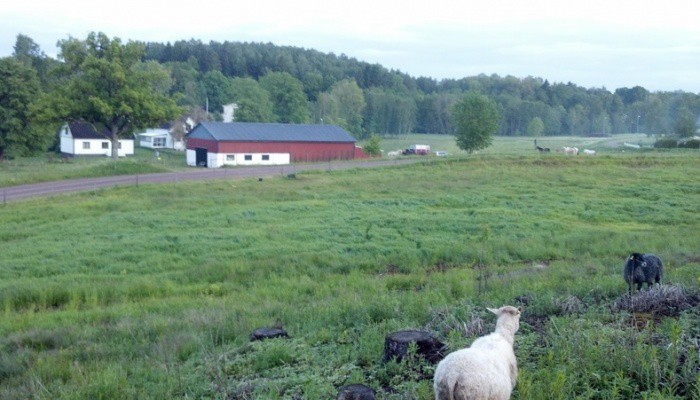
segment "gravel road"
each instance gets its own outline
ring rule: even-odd
[[[262,178],[276,176],[282,176],[312,170],[337,170],[357,168],[367,168],[405,164],[419,161],[419,158],[405,158],[390,160],[346,161],[336,161],[320,163],[276,166],[259,166],[213,169],[194,168],[190,171],[136,175],[113,176],[93,178],[74,179],[5,187],[0,189],[1,202],[5,203],[34,197],[49,196],[65,193],[98,189],[107,187],[159,183],[168,183],[192,180],[223,179]]]

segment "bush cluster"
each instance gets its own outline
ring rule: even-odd
[[[657,140],[654,144],[654,148],[679,148],[696,149],[700,149],[700,139],[695,138],[691,138],[679,139],[671,137],[665,137]]]
[[[674,138],[660,138],[654,143],[654,147],[657,148],[674,148],[678,147],[678,141]]]

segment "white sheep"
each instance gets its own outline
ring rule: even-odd
[[[565,147],[567,146],[563,147],[563,150],[568,156],[569,154],[574,155],[578,155],[579,153],[579,149],[576,147]]]
[[[470,347],[458,350],[447,355],[436,367],[434,379],[435,400],[508,400],[516,383],[518,371],[516,358],[513,350],[514,336],[518,329],[521,309],[510,306],[505,306],[498,309],[487,308],[496,315],[497,319],[495,331],[474,341]]]

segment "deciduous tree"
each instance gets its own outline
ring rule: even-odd
[[[260,78],[259,82],[263,88],[267,90],[270,94],[273,105],[273,109],[278,121],[284,123],[309,123],[310,115],[307,103],[307,99],[304,93],[302,83],[290,74],[285,72],[271,72]]]
[[[682,108],[678,113],[679,114],[675,123],[674,130],[677,135],[681,137],[690,137],[696,134],[697,132],[696,116],[692,113],[686,108]]]
[[[338,109],[338,113],[341,120],[341,126],[357,137],[361,137],[363,118],[363,113],[366,105],[364,96],[362,91],[354,80],[344,80],[335,84],[331,90],[331,94],[335,99]]]
[[[268,92],[260,86],[258,82],[251,78],[234,78],[231,85],[232,89],[233,99],[237,104],[238,108],[235,114],[235,120],[241,122],[270,122],[274,121],[273,106]]]
[[[379,135],[372,134],[364,145],[363,148],[363,152],[368,155],[374,157],[381,155],[381,139]]]
[[[63,83],[44,99],[48,118],[58,122],[74,120],[83,120],[93,125],[99,133],[105,127],[112,145],[112,157],[118,158],[119,138],[129,135],[136,129],[140,129],[175,119],[182,112],[173,98],[163,93],[162,85],[167,79],[167,70],[158,64],[142,67],[141,62],[145,49],[144,44],[130,41],[124,45],[119,38],[111,39],[103,33],[91,32],[85,41],[71,38],[59,42],[60,51],[59,58],[63,60]]]
[[[539,117],[534,117],[530,122],[528,125],[527,129],[528,135],[536,137],[541,135],[544,130],[544,124],[541,118]]]
[[[11,156],[21,156],[45,150],[51,142],[53,136],[50,130],[42,129],[33,122],[32,104],[40,94],[39,81],[34,69],[13,58],[0,58],[0,160],[7,154]]]
[[[470,92],[465,95],[463,99],[456,104],[453,110],[453,115],[456,127],[455,135],[458,147],[470,153],[488,147],[492,142],[494,133],[498,130],[499,118],[497,107],[494,102],[485,96],[474,92]]]

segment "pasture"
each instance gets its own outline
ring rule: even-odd
[[[111,158],[99,156],[89,157],[77,157],[64,160],[58,154],[52,153],[35,157],[0,162],[0,187],[55,180],[115,175],[140,174],[192,170],[186,164],[184,152],[169,150],[159,150],[160,158],[155,158],[153,150],[136,146],[134,155],[115,163]],[[622,153],[626,150],[622,143],[627,142],[649,146],[653,145],[654,139],[640,134],[628,134],[602,138],[588,138],[567,136],[539,138],[539,143],[551,148],[553,152],[561,151],[563,146],[578,146],[581,150],[588,148],[610,154]],[[385,158],[391,150],[403,150],[414,144],[429,144],[433,152],[439,150],[448,152],[452,156],[463,156],[467,154],[457,147],[454,137],[450,135],[411,134],[411,135],[390,136],[382,139],[381,146]],[[495,137],[492,146],[480,152],[481,154],[504,155],[522,155],[531,153],[534,149],[533,138],[513,137]]]
[[[700,162],[695,152],[624,152],[599,144],[597,157],[538,154],[529,138],[502,142],[477,156],[454,155],[449,157],[425,157],[425,162],[386,168],[301,173],[273,179],[193,182],[113,188],[0,205],[0,399],[32,398],[45,399],[103,398],[334,399],[339,386],[361,382],[376,389],[378,399],[431,399],[433,366],[414,355],[401,363],[381,361],[385,335],[400,329],[426,329],[454,349],[468,345],[477,336],[493,329],[494,320],[484,308],[520,304],[524,309],[514,348],[521,371],[513,399],[700,399],[700,219],[698,215]],[[622,272],[625,256],[634,251],[657,253],[667,266],[664,289],[627,298]],[[258,327],[282,325],[291,337],[250,343],[250,334]],[[400,146],[384,142],[385,150]]]

